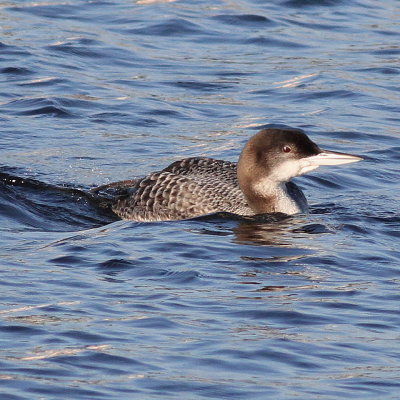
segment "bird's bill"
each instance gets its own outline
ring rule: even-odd
[[[309,157],[307,157],[307,161],[316,166],[316,167],[326,165],[338,165],[356,162],[363,160],[363,158],[358,156],[346,153],[334,152],[326,150],[322,150],[319,154]]]

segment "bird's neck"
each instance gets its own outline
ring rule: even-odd
[[[247,201],[250,208],[257,214],[274,212],[274,205],[277,201],[277,192],[276,194],[277,185],[268,179],[268,174],[261,171],[254,161],[254,157],[247,152],[245,148],[240,157],[237,166],[237,174],[239,185]]]
[[[267,179],[254,180],[250,179],[240,179],[239,182],[240,187],[251,209],[257,214],[280,212],[284,212],[279,205],[282,200],[288,197],[288,195],[284,184],[277,184]]]
[[[239,185],[247,201],[250,208],[257,214],[280,212],[288,214],[294,214],[302,211],[302,208],[298,205],[296,201],[288,191],[286,182],[276,182],[267,171],[261,169],[242,153],[237,166],[237,174]]]

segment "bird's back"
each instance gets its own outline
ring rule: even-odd
[[[244,196],[238,185],[236,163],[208,158],[188,158],[173,163],[160,172],[156,172],[134,182],[132,186],[127,189],[125,194],[116,199],[112,206],[112,210],[121,218],[139,221],[153,221],[186,219],[217,212],[230,212],[245,215],[254,214],[248,206]]]

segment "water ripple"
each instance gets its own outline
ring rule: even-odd
[[[0,224],[0,322],[2,399],[113,399],[130,398],[160,399],[371,398],[398,398],[399,353],[397,347],[399,319],[399,211],[398,76],[399,30],[396,5],[391,1],[284,0],[273,2],[246,0],[224,2],[154,1],[20,2],[11,0],[1,8],[3,33],[0,45],[1,111]],[[200,155],[236,161],[247,138],[261,127],[280,125],[303,128],[323,148],[363,155],[364,161],[353,165],[320,169],[297,179],[311,205],[311,215],[239,217],[223,213],[187,221],[147,224],[119,220],[93,202],[81,191],[116,180],[131,179],[159,169],[180,158]]]

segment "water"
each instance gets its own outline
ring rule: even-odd
[[[399,306],[399,134],[400,14],[398,1],[237,0],[225,1],[11,1],[0,3],[2,33],[0,50],[1,190],[0,392],[2,400],[41,399],[351,399],[397,399],[400,387]],[[312,214],[279,221],[242,221],[222,216],[180,222],[143,224],[116,220],[96,209],[74,191],[57,192],[36,182],[81,189],[142,175],[183,157],[201,155],[236,160],[244,141],[262,125],[279,124],[303,128],[321,147],[363,155],[364,162],[336,168],[325,168],[297,180],[310,200]],[[11,183],[9,175],[22,178]]]

